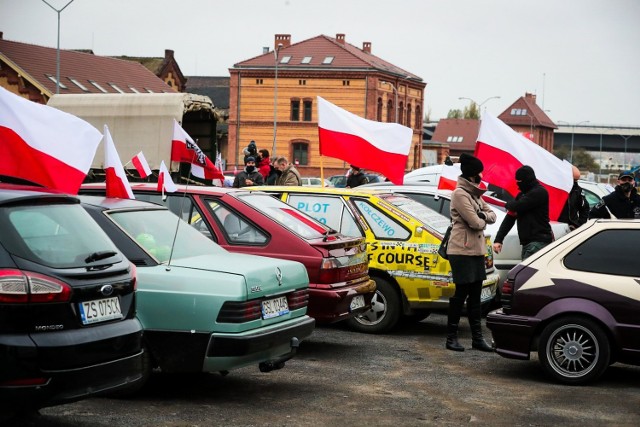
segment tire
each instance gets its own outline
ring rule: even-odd
[[[592,320],[577,316],[567,316],[553,321],[545,327],[540,337],[538,352],[540,362],[547,373],[555,380],[562,383],[572,385],[581,385],[595,380],[601,376],[609,365],[611,356],[609,340],[606,334],[598,324]]]
[[[374,277],[377,286],[375,295],[372,300],[372,308],[365,312],[361,313],[347,321],[349,328],[355,331],[369,333],[381,333],[389,331],[395,327],[399,321],[401,309],[400,304],[400,298],[395,288],[385,279]]]

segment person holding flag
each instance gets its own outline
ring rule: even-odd
[[[515,172],[515,181],[520,191],[515,199],[506,203],[507,214],[502,223],[494,240],[493,248],[496,253],[501,253],[503,240],[513,226],[517,222],[518,235],[522,246],[522,259],[525,259],[553,241],[553,235],[549,217],[549,193],[537,180],[534,170],[529,165],[524,165]]]

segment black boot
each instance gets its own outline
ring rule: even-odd
[[[469,321],[472,333],[472,348],[475,349],[486,352],[494,352],[494,349],[484,340],[482,332],[481,317],[481,311],[479,307],[475,308],[469,310]]]
[[[457,338],[458,324],[460,319],[462,308],[464,302],[461,298],[451,297],[449,301],[448,320],[447,331],[446,348],[455,351],[464,351],[464,347],[459,343]]]
[[[464,351],[464,347],[458,342],[457,333],[458,328],[458,324],[448,324],[447,328],[446,349],[460,352]]]

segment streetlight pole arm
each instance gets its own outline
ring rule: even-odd
[[[57,56],[56,63],[56,93],[59,94],[60,84],[60,13],[75,0],[70,0],[65,6],[58,10],[45,0],[41,0],[51,8],[57,13],[57,53],[56,58]]]

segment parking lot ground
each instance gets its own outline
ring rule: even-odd
[[[44,409],[38,415],[22,419],[18,425],[67,427],[170,426],[327,426],[350,425],[386,426],[459,425],[548,426],[553,425],[600,426],[604,425],[637,426],[640,419],[640,367],[614,364],[597,383],[588,386],[570,387],[549,382],[537,361],[517,361],[470,349],[470,331],[465,320],[461,326],[461,343],[467,347],[466,352],[458,353],[444,350],[446,316],[434,314],[422,322],[407,325],[400,331],[385,335],[370,335],[351,332],[339,326],[318,328],[309,340],[303,342],[299,354],[280,371],[261,373],[255,366],[235,371],[226,376],[215,374],[187,375],[154,375],[146,388],[133,399],[98,398]],[[485,328],[485,336],[490,339],[490,332]]]

